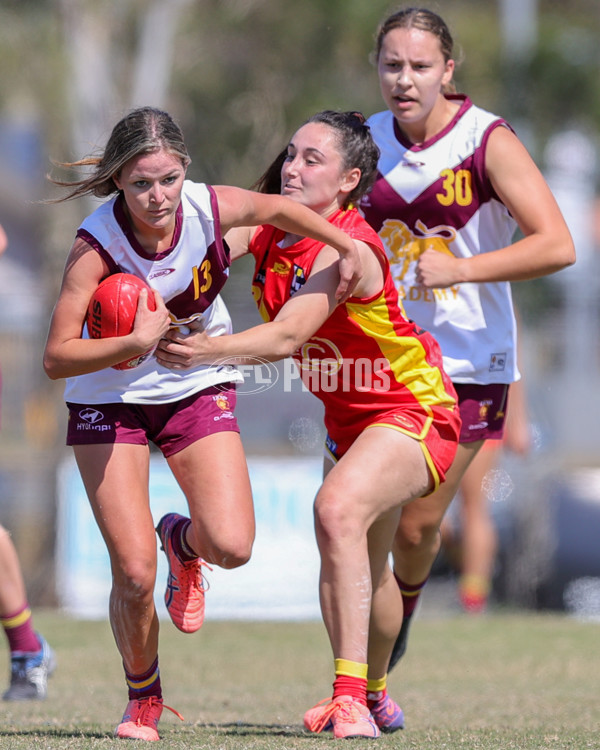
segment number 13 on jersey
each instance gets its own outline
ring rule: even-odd
[[[197,265],[192,268],[194,287],[194,299],[198,299],[200,295],[206,293],[212,285],[211,264],[210,260],[205,259],[199,268]]]

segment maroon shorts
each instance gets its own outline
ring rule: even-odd
[[[94,404],[90,405],[67,403],[69,414],[67,433],[67,445],[80,445],[114,443],[124,443],[147,445],[150,440],[168,457],[180,451],[201,438],[220,432],[229,431],[239,432],[237,420],[234,415],[236,400],[235,386],[227,383],[205,389],[178,401],[157,405],[122,403]]]
[[[507,407],[509,386],[505,384],[490,384],[486,385],[453,383],[457,393],[462,426],[459,439],[459,443],[465,443],[491,439],[502,439]]]

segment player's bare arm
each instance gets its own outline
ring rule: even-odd
[[[232,355],[239,364],[241,354],[251,357],[259,357],[275,360],[289,356],[317,330],[333,311],[338,303],[335,297],[335,290],[339,281],[338,255],[335,249],[327,246],[319,253],[306,283],[286,304],[272,322],[230,336],[211,339],[205,335],[199,322],[190,324],[190,334],[184,335],[172,329],[159,343],[155,355],[161,365],[174,369],[184,369]],[[364,272],[355,292],[356,296],[369,297],[381,291],[383,280],[383,273],[375,252],[365,242],[357,242]],[[260,328],[260,337],[246,343],[238,339],[248,332],[248,338],[256,336]],[[244,345],[251,347],[241,352]],[[264,347],[271,347],[268,352]]]
[[[513,244],[491,253],[482,254],[463,262],[466,272],[461,280],[479,282],[500,280],[513,281],[530,279],[555,272],[575,262],[575,250],[570,233],[554,197],[543,176],[524,146],[513,132],[504,127],[497,127],[490,136],[486,152],[486,168],[490,179],[497,193],[519,225],[524,237]]]
[[[222,230],[226,232],[233,227],[270,224],[292,234],[311,237],[335,248],[340,256],[340,280],[336,294],[338,300],[343,301],[351,294],[362,273],[359,256],[355,243],[349,236],[320,216],[316,212],[285,196],[258,193],[228,186],[214,186],[218,199]]]
[[[256,227],[247,227],[232,227],[225,235],[224,239],[230,250],[230,259],[231,263],[249,253],[249,246],[252,235],[256,231]]]
[[[133,333],[127,336],[102,339],[81,339],[90,298],[108,269],[98,254],[85,241],[77,239],[67,259],[60,293],[52,315],[43,361],[45,371],[51,379],[65,378],[96,371],[141,354],[156,343],[168,328],[169,320],[168,311],[159,295],[155,295],[157,309],[154,313],[148,309],[147,299],[141,300]]]

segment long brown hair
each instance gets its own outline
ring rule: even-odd
[[[59,202],[86,195],[103,198],[119,191],[112,178],[119,175],[124,165],[131,159],[139,155],[151,153],[162,149],[180,158],[183,166],[187,167],[191,161],[184,140],[182,131],[169,114],[161,110],[150,107],[143,107],[133,110],[115,125],[101,154],[87,157],[73,162],[56,162],[57,166],[65,168],[95,167],[88,177],[70,181],[48,177],[52,182],[62,187],[73,188],[67,195],[49,202]]]

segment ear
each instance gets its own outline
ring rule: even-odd
[[[359,183],[361,176],[361,170],[358,168],[353,168],[346,171],[342,176],[340,188],[343,192],[350,193],[356,188]]]
[[[114,183],[118,190],[122,190],[122,184],[120,179],[120,175],[119,173],[112,176],[112,179]]]
[[[445,70],[442,79],[442,87],[444,87],[451,83],[453,75],[455,68],[455,62],[452,58],[445,62]]]

